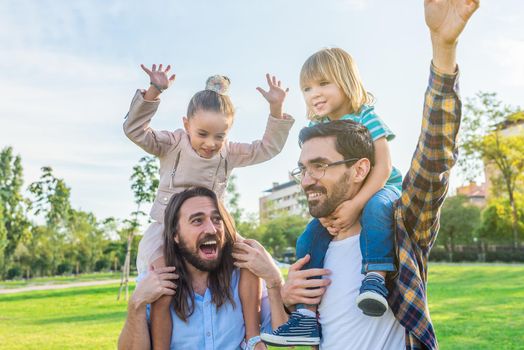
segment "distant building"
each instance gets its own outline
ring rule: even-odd
[[[480,208],[484,208],[486,205],[486,196],[487,184],[485,183],[478,185],[476,183],[470,182],[469,184],[456,189],[457,195],[463,195],[468,197],[470,203]]]
[[[267,194],[259,198],[259,213],[260,221],[262,222],[281,214],[296,215],[305,215],[305,196],[302,191],[300,185],[293,181],[289,181],[281,184],[274,182],[272,187],[264,191]]]

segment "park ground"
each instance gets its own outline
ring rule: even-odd
[[[524,265],[472,265],[432,264],[430,268],[428,292],[432,317],[441,349],[524,349]],[[119,283],[107,285],[80,287],[52,290],[26,292],[0,295],[0,349],[115,349],[118,335],[126,316],[126,305],[124,301],[117,302],[116,297]],[[68,283],[79,282],[76,278],[58,278],[33,281],[31,285],[37,285],[49,283]],[[114,279],[116,275],[104,274],[83,276],[81,281]],[[17,288],[28,286],[28,282],[0,282],[0,288]]]

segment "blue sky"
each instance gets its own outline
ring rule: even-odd
[[[242,205],[249,213],[258,211],[258,197],[275,181],[287,181],[287,171],[295,167],[299,152],[296,140],[298,132],[305,123],[305,108],[298,86],[298,76],[303,60],[322,47],[338,46],[350,52],[357,61],[366,88],[377,97],[376,110],[398,136],[391,144],[394,164],[404,172],[408,169],[419,131],[423,98],[431,54],[429,36],[423,20],[423,1],[348,0],[318,1],[309,0],[221,1],[159,1],[151,2],[127,1],[3,0],[0,4],[0,121],[0,148],[9,145],[22,157],[25,174],[25,186],[39,177],[41,166],[52,166],[57,176],[63,178],[72,189],[72,206],[93,212],[100,218],[111,216],[125,219],[134,208],[129,179],[132,167],[145,153],[124,137],[121,126],[135,89],[147,87],[148,81],[138,64],[171,63],[177,75],[176,83],[162,96],[162,103],[152,125],[159,129],[178,129],[191,95],[202,88],[207,77],[217,73],[228,75],[232,81],[230,94],[238,111],[229,139],[248,142],[262,136],[268,111],[267,104],[254,88],[264,86],[264,73],[269,72],[277,75],[291,89],[285,109],[297,119],[282,154],[269,162],[235,171]],[[524,106],[524,3],[518,0],[492,1],[484,0],[462,37],[458,50],[462,97],[469,97],[479,90],[496,92],[505,103]],[[455,175],[454,185],[461,181]]]

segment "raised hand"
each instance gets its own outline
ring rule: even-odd
[[[478,9],[481,0],[425,0],[424,4],[426,24],[430,30],[433,50],[433,64],[441,73],[452,74],[456,71],[456,46],[458,38],[472,14]]]
[[[478,8],[480,4],[480,0],[425,0],[424,4],[425,12],[425,20],[427,25],[431,32],[432,36],[437,36],[443,43],[450,44],[454,44],[471,16]]]
[[[282,108],[283,104],[288,92],[289,92],[289,88],[284,89],[281,85],[281,81],[276,78],[276,77],[266,73],[266,77],[269,88],[268,92],[260,87],[256,88],[268,102],[270,105],[270,111],[271,115],[278,118],[282,118]]]
[[[156,269],[150,266],[148,273],[144,279],[138,283],[132,297],[132,302],[137,306],[143,306],[154,302],[164,295],[175,295],[176,285],[173,281],[179,277],[175,272],[176,267],[164,267]]]
[[[141,63],[141,67],[146,73],[149,77],[151,86],[144,97],[147,100],[152,100],[156,98],[160,93],[169,88],[174,81],[176,76],[177,75],[173,74],[169,77],[167,76],[172,66],[168,65],[164,70],[162,64],[159,65],[157,70],[157,65],[155,64],[152,65],[151,69],[149,69]]]
[[[255,240],[250,239],[246,239],[241,242],[235,243],[232,255],[235,259],[235,266],[241,268],[247,268],[255,275],[260,278],[265,280],[267,284],[274,285],[281,282],[282,278],[280,271],[274,262],[273,258],[271,256],[260,243]]]

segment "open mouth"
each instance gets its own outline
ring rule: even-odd
[[[322,193],[320,192],[309,192],[307,195],[308,200],[313,200],[318,199],[321,195],[322,197]]]
[[[318,102],[313,105],[315,109],[320,110],[318,109],[322,109],[322,108],[325,104],[325,103],[323,100],[322,102]]]
[[[217,257],[217,250],[218,246],[216,240],[209,240],[204,242],[199,245],[199,249],[203,256],[207,259],[213,259]]]
[[[320,200],[325,193],[325,189],[317,186],[315,189],[312,185],[312,187],[308,188],[305,192],[307,200],[310,203],[312,203]]]
[[[213,150],[209,150],[201,149],[201,156],[206,157],[204,158],[209,158],[213,156],[214,155],[214,151]]]
[[[307,199],[308,203],[312,204],[313,203],[318,202],[321,198],[323,194],[324,193],[318,192],[308,192],[307,195]]]

